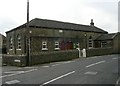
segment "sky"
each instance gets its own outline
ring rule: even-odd
[[[113,33],[118,32],[118,4],[119,0],[81,0],[29,0],[30,4],[30,20],[36,18],[46,19],[55,20],[66,22],[77,23],[77,24],[90,25],[90,22],[92,18],[94,22],[94,25],[104,30],[110,32],[108,33]],[[6,35],[6,33],[5,32],[17,27],[27,22],[27,0],[0,0],[0,33],[4,35]]]

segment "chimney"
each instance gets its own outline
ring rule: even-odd
[[[91,19],[90,27],[91,25],[93,28],[94,24],[93,19]]]

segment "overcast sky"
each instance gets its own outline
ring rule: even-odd
[[[119,0],[81,0],[29,0],[30,2],[30,20],[34,18],[38,18],[56,20],[66,22],[88,25],[90,24],[90,20],[93,19],[96,26],[110,33],[118,32],[118,2]],[[4,34],[5,36],[5,32],[10,30],[18,26],[23,24],[27,21],[26,16],[27,4],[27,0],[0,0],[0,33]]]

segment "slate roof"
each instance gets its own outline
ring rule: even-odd
[[[53,29],[57,29],[72,30],[84,31],[91,32],[106,33],[108,33],[108,32],[101,29],[95,26],[91,27],[93,26],[85,25],[77,24],[65,22],[58,21],[52,20],[43,19],[35,18],[36,19],[32,19],[29,23],[29,27],[37,27],[35,28],[39,27],[38,28],[42,27],[43,28]],[[26,23],[16,28],[15,29],[23,27],[26,27]],[[12,30],[14,30],[13,28]]]
[[[111,34],[104,34],[100,36],[96,39],[95,38],[96,41],[109,40],[113,40],[114,38],[117,34],[118,33],[113,33]]]

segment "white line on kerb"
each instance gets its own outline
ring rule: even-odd
[[[17,80],[14,80],[5,82],[7,84],[15,84],[21,82]]]
[[[102,61],[95,63],[87,66],[85,67],[90,67],[95,65],[98,64],[105,62],[106,61]]]
[[[39,86],[42,86],[50,83],[59,79],[69,75],[75,72],[76,71],[71,71],[73,72],[70,72],[61,76],[58,77],[49,81],[44,83],[41,85]]]

